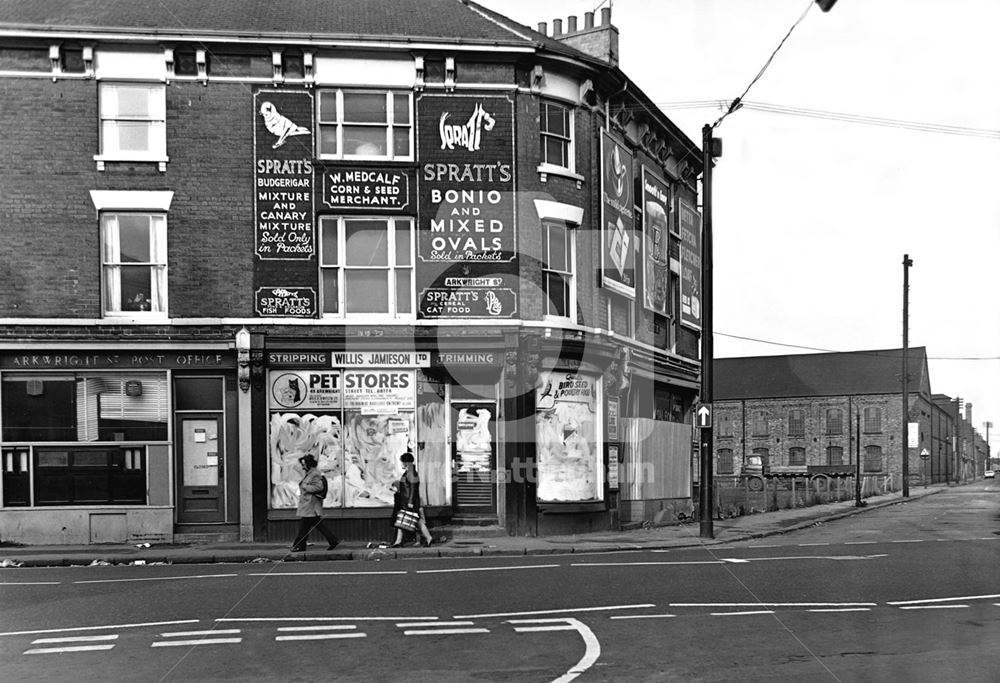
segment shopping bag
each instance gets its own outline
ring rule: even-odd
[[[413,531],[416,529],[419,518],[419,514],[416,512],[411,510],[401,509],[397,513],[394,523],[395,527],[405,531]]]

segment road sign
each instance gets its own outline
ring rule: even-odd
[[[696,412],[697,425],[699,428],[708,429],[712,428],[712,411],[711,404],[700,404]]]
[[[920,453],[920,457],[923,459],[927,459],[931,456],[930,455],[929,451],[925,448],[923,449],[922,449]]]

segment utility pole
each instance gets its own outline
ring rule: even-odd
[[[860,438],[860,407],[855,410],[855,507],[861,507],[865,505],[861,498],[861,472],[860,449],[861,445]]]
[[[713,332],[712,211],[712,171],[714,164],[715,148],[718,141],[712,134],[714,126],[707,124],[703,126],[703,179],[702,183],[703,201],[703,214],[701,255],[702,285],[701,373],[700,400],[702,408],[708,406],[708,428],[700,427],[700,472],[699,505],[700,538],[714,538],[713,517],[714,479],[713,464],[713,419],[711,411],[713,396],[713,361],[714,355]]]
[[[902,361],[902,415],[903,419],[902,432],[902,497],[909,497],[909,416],[908,367],[908,269],[914,262],[904,253],[903,266],[903,338]]]

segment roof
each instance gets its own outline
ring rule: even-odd
[[[883,394],[901,393],[902,349],[897,349],[715,359],[713,365],[713,400]],[[908,355],[909,392],[931,395],[925,347],[910,347]]]
[[[521,43],[533,45],[511,20],[497,21],[499,15],[491,16],[461,0],[211,0],[0,0],[0,27],[76,30],[107,30],[200,35],[216,33],[262,36],[268,35],[326,37],[389,37],[415,40],[425,38],[494,43]]]

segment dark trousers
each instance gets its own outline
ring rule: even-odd
[[[319,530],[330,546],[336,546],[339,542],[338,537],[329,530],[324,523],[323,518],[319,516],[313,517],[300,517],[298,533],[293,544],[293,548],[305,549],[309,533],[314,529]]]

